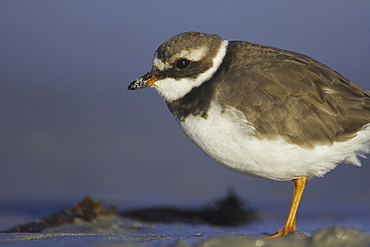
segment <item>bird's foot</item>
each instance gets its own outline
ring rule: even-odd
[[[287,227],[285,226],[277,232],[273,234],[267,236],[269,237],[266,238],[271,238],[282,237],[287,235],[292,232],[297,231],[296,227]]]

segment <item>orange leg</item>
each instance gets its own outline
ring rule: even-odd
[[[296,216],[297,212],[300,202],[305,186],[306,180],[306,176],[294,180],[295,185],[293,195],[292,202],[288,216],[285,225],[277,232],[275,234],[269,235],[269,238],[279,237],[284,236],[293,231],[297,231],[296,222]]]

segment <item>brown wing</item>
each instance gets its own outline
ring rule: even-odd
[[[370,97],[368,92],[328,67],[306,56],[296,53],[269,47],[252,44],[248,49],[244,49],[246,53],[237,59],[245,59],[244,66],[237,68],[235,63],[229,59],[229,70],[224,73],[224,80],[219,89],[227,93],[218,95],[223,105],[235,107],[244,113],[247,119],[256,129],[256,138],[274,140],[281,137],[290,143],[293,143],[305,148],[311,148],[317,145],[330,144],[336,141],[344,141],[354,137],[359,130],[370,121]],[[237,45],[245,45],[246,41]]]

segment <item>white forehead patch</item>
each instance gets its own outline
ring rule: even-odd
[[[162,71],[164,70],[173,67],[170,64],[166,63],[165,64],[162,60],[158,59],[157,54],[156,52],[153,60],[153,63],[155,67]]]

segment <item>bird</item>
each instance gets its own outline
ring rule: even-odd
[[[216,162],[238,173],[264,179],[294,182],[293,198],[287,218],[282,228],[268,237],[281,237],[297,231],[296,215],[307,180],[316,177],[321,177],[341,163],[346,163],[361,166],[360,158],[365,156],[369,151],[370,129],[370,93],[364,89],[327,66],[308,56],[299,53],[246,41],[227,41],[219,35],[200,32],[184,32],[171,37],[159,46],[154,55],[152,68],[148,73],[129,84],[128,89],[135,90],[152,87],[164,98],[168,108],[175,117],[181,128],[190,140]]]

